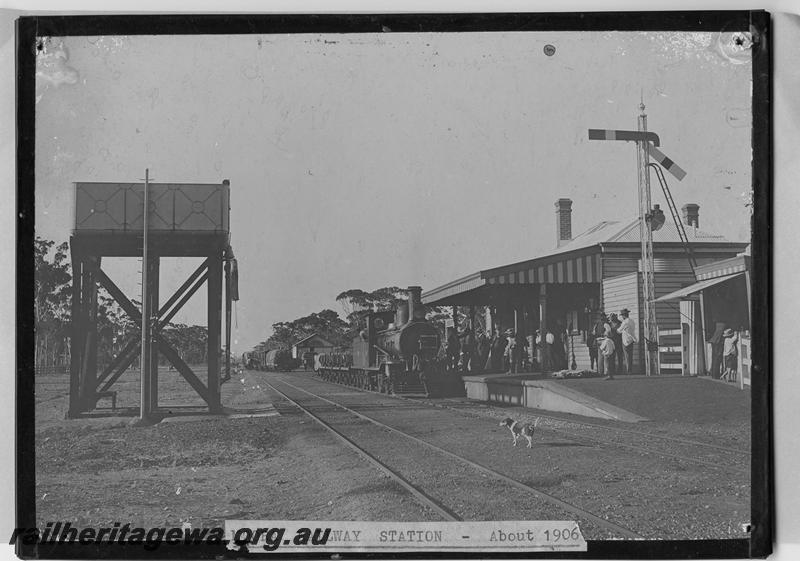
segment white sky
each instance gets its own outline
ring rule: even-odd
[[[699,203],[701,227],[739,241],[749,238],[749,212],[744,205],[750,184],[750,61],[727,48],[729,33],[523,33],[74,37],[53,40],[50,49],[67,57],[43,73],[38,81],[36,233],[60,241],[67,239],[73,218],[72,181],[138,181],[147,167],[157,182],[231,182],[231,241],[241,268],[234,351],[242,352],[268,336],[271,324],[328,308],[339,309],[334,297],[345,289],[417,284],[429,289],[477,270],[529,258],[552,248],[555,240],[554,200],[572,197],[574,235],[600,220],[633,218],[637,210],[635,148],[629,143],[587,141],[587,128],[635,129],[640,95],[644,95],[650,128],[661,136],[662,150],[689,173],[684,182],[669,181],[677,205]],[[131,297],[138,295],[137,264],[108,263],[108,272]],[[162,294],[164,298],[189,274],[195,262],[162,263]],[[204,324],[204,292],[200,291],[177,321]],[[543,55],[545,43],[557,47],[553,57]]]

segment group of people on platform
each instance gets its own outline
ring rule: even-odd
[[[618,315],[614,313],[607,315],[603,312],[599,312],[597,319],[587,334],[587,343],[590,353],[591,369],[596,369],[601,374],[605,374],[607,380],[613,380],[616,373],[632,374],[633,370],[633,355],[634,345],[638,340],[635,321],[630,317],[630,312],[627,308],[623,308]]]
[[[540,330],[536,330],[535,335],[526,336],[512,329],[502,330],[496,325],[491,336],[482,331],[476,335],[470,328],[466,328],[460,335],[454,330],[449,331],[445,347],[448,369],[453,371],[477,373],[486,372],[499,372],[518,373],[536,370],[558,370],[567,368],[568,334],[559,322],[555,329],[547,330],[543,338]]]
[[[460,334],[454,329],[449,331],[445,346],[446,364],[449,371],[474,373],[491,372],[518,373],[532,371],[554,371],[568,369],[569,332],[561,322],[556,322],[555,329],[536,330],[534,335],[525,336],[511,329],[503,331],[496,325],[491,336],[481,331],[476,334],[468,327]],[[638,340],[636,325],[628,309],[622,309],[618,315],[613,313],[609,315],[600,312],[596,321],[586,333],[586,341],[589,351],[591,368],[613,380],[616,373],[632,373],[634,345]]]

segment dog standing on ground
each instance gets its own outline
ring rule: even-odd
[[[520,436],[525,438],[528,443],[528,448],[532,448],[532,438],[539,421],[538,416],[533,424],[524,424],[509,418],[504,419],[499,425],[507,427],[511,432],[513,439],[513,446],[517,446],[517,441]]]

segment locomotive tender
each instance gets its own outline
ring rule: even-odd
[[[291,351],[287,349],[275,349],[267,351],[265,350],[248,352],[243,354],[242,362],[246,368],[261,370],[284,371],[291,371],[299,366],[296,360],[292,358]]]
[[[424,394],[428,396],[463,393],[463,385],[459,376],[447,373],[443,365],[437,358],[442,340],[435,326],[425,318],[425,310],[421,301],[421,287],[411,285],[408,289],[408,300],[394,311],[370,312],[366,317],[366,326],[352,342],[352,354],[324,354],[319,356],[314,367],[317,373],[325,380],[384,393]]]

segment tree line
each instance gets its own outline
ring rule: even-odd
[[[313,334],[317,334],[330,341],[336,346],[344,348],[350,346],[352,340],[364,326],[364,318],[370,312],[393,310],[407,301],[406,290],[393,286],[379,288],[370,292],[359,289],[349,289],[340,293],[336,298],[344,313],[344,320],[337,311],[327,309],[290,321],[283,321],[272,324],[272,334],[264,341],[255,346],[254,350],[288,349],[295,343]],[[429,307],[426,316],[439,330],[444,341],[444,320],[452,317],[444,307]]]
[[[289,349],[294,343],[311,335],[316,334],[330,341],[337,347],[348,347],[352,339],[361,328],[362,318],[371,310],[376,311],[394,309],[398,303],[404,301],[402,295],[406,292],[396,287],[384,287],[371,292],[355,289],[344,291],[335,298],[345,311],[345,319],[342,319],[339,313],[331,309],[326,309],[294,320],[272,323],[272,334],[264,341],[255,346],[255,351],[281,349]]]
[[[35,367],[65,366],[70,364],[72,272],[68,258],[69,246],[68,242],[59,243],[36,236],[34,243],[34,269],[35,291],[34,309],[35,321]],[[133,322],[120,306],[103,288],[99,286],[97,308],[98,362],[101,366],[109,363],[132,338],[141,338],[139,322]],[[207,344],[208,334],[205,326],[170,323],[162,331],[162,335],[177,351],[183,360],[189,364],[205,363],[207,359]],[[141,302],[133,299],[132,303],[141,310]]]

